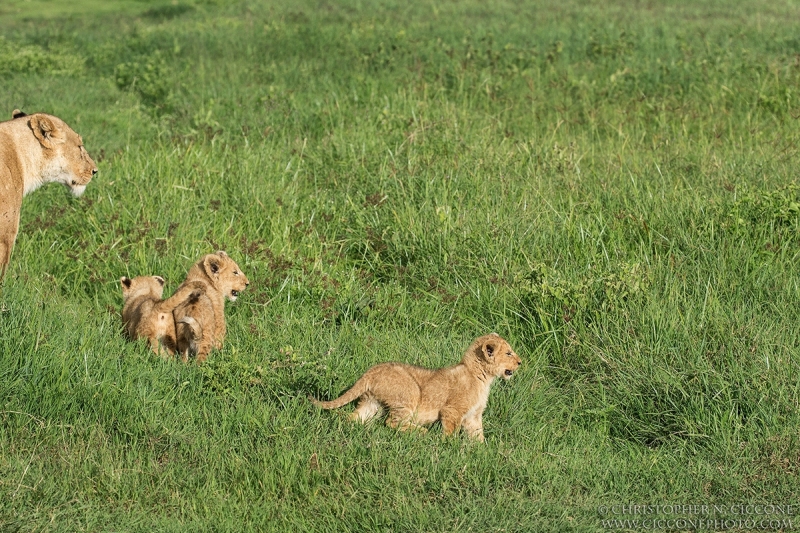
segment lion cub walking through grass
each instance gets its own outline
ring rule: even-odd
[[[189,354],[195,354],[198,363],[204,361],[213,348],[221,348],[226,332],[224,309],[225,300],[235,301],[239,293],[249,285],[249,280],[236,263],[223,250],[204,256],[191,267],[184,282],[177,290],[181,291],[185,287],[191,288],[189,295],[172,311],[176,332],[177,351],[181,353],[184,361],[188,360]]]
[[[182,301],[188,298],[192,292],[203,287],[199,285],[185,284],[172,296],[166,300],[162,300],[165,280],[159,276],[139,276],[132,278],[124,277],[120,279],[123,295],[122,319],[126,334],[130,340],[147,339],[154,353],[162,355],[162,348],[170,355],[174,354],[177,345],[175,325],[172,313],[173,308]]]
[[[314,404],[325,409],[338,408],[358,398],[359,402],[355,411],[350,415],[351,419],[365,422],[379,414],[384,406],[389,410],[387,425],[403,430],[417,428],[440,420],[446,436],[462,427],[471,438],[484,442],[482,419],[492,382],[497,376],[508,380],[522,362],[506,340],[494,333],[477,338],[469,347],[458,365],[440,369],[429,369],[396,362],[383,363],[370,368],[353,386],[339,398],[326,402],[310,398]]]

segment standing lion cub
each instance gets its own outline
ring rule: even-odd
[[[389,411],[387,425],[403,430],[417,428],[440,420],[446,436],[462,427],[471,438],[484,442],[482,419],[492,382],[497,376],[508,380],[522,362],[506,341],[495,333],[477,338],[469,347],[458,365],[440,369],[428,369],[396,362],[383,363],[370,368],[350,389],[337,399],[325,402],[310,398],[314,404],[325,409],[338,408],[358,398],[359,402],[350,419],[365,422],[380,413],[385,406]]]
[[[30,115],[14,110],[11,120],[0,123],[0,282],[4,277],[19,228],[20,209],[23,197],[45,183],[52,182],[63,183],[76,197],[81,195],[89,182],[97,171],[96,165],[83,146],[83,139],[60,119],[54,116],[41,113]]]

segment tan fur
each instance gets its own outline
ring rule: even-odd
[[[224,314],[224,304],[226,299],[235,301],[239,293],[249,285],[249,280],[236,263],[223,250],[204,256],[191,267],[183,284],[178,290],[190,284],[202,288],[202,295],[198,296],[196,301],[184,306],[178,311],[176,320],[190,327],[192,325],[184,319],[192,318],[198,323],[201,331],[200,336],[192,327],[187,328],[181,327],[181,346],[198,355],[198,361],[204,360],[211,348],[220,348],[227,332]],[[199,352],[202,346],[203,353]]]
[[[521,363],[521,359],[504,339],[493,333],[477,338],[469,347],[458,365],[440,369],[428,369],[406,364],[393,362],[380,364],[369,369],[350,389],[337,399],[327,402],[312,399],[314,404],[325,409],[338,408],[358,398],[360,402],[350,418],[365,422],[380,413],[385,406],[389,411],[387,425],[401,429],[419,428],[440,420],[446,436],[462,427],[470,437],[483,442],[482,415],[485,409],[491,384],[496,377],[508,379]]]
[[[187,300],[178,305],[173,311],[173,315],[176,331],[177,350],[182,356],[182,360],[186,363],[190,354],[195,354],[197,363],[205,361],[215,344],[214,332],[216,323],[214,309],[211,299],[206,294],[204,290],[200,289],[192,292]]]
[[[191,284],[181,287],[172,297],[162,301],[164,279],[159,276],[139,276],[134,278],[121,277],[120,282],[122,287],[123,299],[122,319],[126,334],[130,340],[147,339],[152,350],[157,354],[162,355],[162,347],[168,355],[174,354],[176,347],[176,335],[175,324],[172,313],[173,308],[189,297],[192,291],[197,290],[197,286]]]
[[[19,217],[23,197],[45,183],[52,182],[62,183],[76,196],[80,196],[97,170],[96,165],[84,148],[82,138],[60,119],[54,116],[41,113],[30,115],[14,110],[11,121],[0,122],[0,281],[4,277],[19,228]]]

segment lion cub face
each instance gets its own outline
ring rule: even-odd
[[[203,260],[203,268],[206,274],[212,282],[215,288],[221,292],[228,300],[233,301],[237,299],[239,292],[245,289],[249,284],[249,280],[236,263],[223,250],[216,253],[207,255]]]
[[[479,352],[479,359],[482,363],[488,374],[508,380],[521,364],[521,359],[513,350],[507,341],[495,333],[478,338],[472,346],[476,346]]]
[[[45,150],[45,155],[49,160],[45,170],[46,181],[56,181],[63,184],[77,197],[81,195],[92,178],[97,171],[97,166],[84,147],[82,138],[64,122],[55,116],[43,114],[34,114],[29,117],[29,126],[36,138]],[[21,113],[13,118],[19,118],[26,115]]]

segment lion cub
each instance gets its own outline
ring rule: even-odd
[[[458,365],[440,369],[428,369],[396,362],[383,363],[370,368],[350,389],[337,399],[325,402],[310,398],[314,404],[325,409],[337,408],[359,398],[358,406],[351,415],[351,419],[365,422],[381,412],[384,405],[389,411],[387,425],[403,430],[417,428],[441,420],[444,434],[449,435],[462,426],[470,437],[484,442],[482,416],[487,403],[490,386],[497,376],[508,380],[522,362],[506,341],[495,333],[477,338],[469,347]]]
[[[132,278],[124,277],[120,279],[123,295],[122,319],[126,334],[130,340],[135,340],[140,338],[147,339],[153,351],[157,354],[161,354],[161,346],[170,355],[174,354],[176,347],[176,337],[175,326],[172,311],[176,304],[188,298],[191,292],[199,288],[194,285],[188,285],[179,289],[175,294],[166,300],[162,300],[165,280],[159,276],[140,276]]]
[[[177,346],[186,361],[190,352],[196,354],[198,362],[204,361],[212,348],[221,348],[226,332],[224,309],[225,300],[235,301],[239,293],[249,285],[249,280],[236,263],[223,250],[204,256],[191,267],[184,282],[178,290],[189,286],[193,287],[192,297],[174,310],[173,315],[177,328]]]

